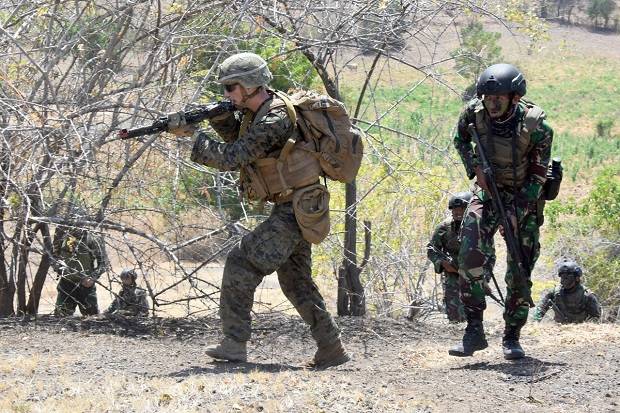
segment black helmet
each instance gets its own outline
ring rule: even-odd
[[[472,197],[472,193],[470,192],[460,192],[455,194],[450,198],[449,202],[448,207],[450,210],[454,208],[463,207],[467,207]]]
[[[561,277],[563,273],[564,274],[568,274],[573,275],[577,277],[581,277],[582,275],[582,269],[578,266],[576,262],[569,260],[565,261],[563,261],[560,265],[558,269],[558,273]]]
[[[514,65],[503,63],[499,63],[488,67],[479,77],[476,87],[478,97],[485,95],[495,95],[515,93],[521,96],[526,95],[526,81],[522,73]]]
[[[121,272],[120,277],[121,278],[126,278],[130,277],[135,281],[137,278],[137,274],[135,270],[133,269],[125,269]]]

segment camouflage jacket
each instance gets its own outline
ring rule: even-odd
[[[428,258],[434,265],[435,272],[439,273],[443,272],[442,261],[446,260],[446,255],[451,261],[452,265],[458,268],[457,262],[460,246],[460,242],[458,238],[460,230],[460,225],[458,225],[450,218],[437,226],[430,241],[427,246],[427,254]]]
[[[546,178],[547,167],[550,159],[553,136],[553,130],[544,119],[530,135],[531,145],[527,154],[528,162],[527,176],[523,187],[518,188],[521,195],[529,202],[536,202],[540,197]],[[454,140],[454,145],[458,152],[465,167],[467,175],[472,180],[475,176],[474,168],[480,164],[475,152],[471,137],[468,131],[468,125],[475,122],[475,109],[480,103],[479,98],[474,98],[460,115]],[[516,108],[515,123],[521,125],[526,112],[524,103],[520,102]],[[490,198],[487,193],[480,189],[477,194],[482,201]]]
[[[123,286],[123,287],[109,307],[106,311],[107,314],[118,314],[130,316],[148,316],[149,306],[145,290],[136,286]]]
[[[74,282],[80,282],[82,278],[89,277],[98,279],[102,273],[106,271],[108,267],[108,261],[103,242],[101,239],[90,232],[86,231],[71,232],[59,228],[56,231],[53,243],[53,254],[52,265],[55,271],[62,277]]]
[[[547,311],[551,308],[554,310],[554,321],[561,323],[578,323],[590,320],[598,320],[601,315],[601,308],[596,296],[588,291],[579,283],[572,291],[568,291],[559,286],[543,294],[541,300],[537,306],[534,314],[534,318],[539,320],[543,318]]]
[[[209,121],[212,127],[225,142],[219,142],[212,139],[203,131],[198,131],[195,135],[196,139],[191,156],[192,161],[222,170],[237,170],[282,149],[287,140],[295,130],[294,126],[289,117],[285,106],[270,109],[261,119],[254,119],[255,114],[247,109],[242,112],[233,112]],[[265,105],[270,105],[274,97],[273,92],[269,91],[271,98],[262,103],[261,108]],[[254,123],[251,128],[242,128],[242,124],[247,125]],[[261,111],[260,107],[257,112]]]

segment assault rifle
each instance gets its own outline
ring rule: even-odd
[[[482,169],[491,197],[493,207],[500,216],[501,223],[505,230],[504,235],[508,251],[512,259],[516,264],[517,268],[517,272],[515,280],[517,286],[523,287],[527,290],[529,289],[527,284],[530,277],[529,263],[526,263],[520,246],[517,242],[513,226],[507,214],[501,199],[492,167],[486,156],[474,124],[473,123],[468,125],[468,130],[476,146],[477,152],[480,158]],[[531,308],[535,306],[531,296],[531,291],[524,298]]]
[[[488,280],[485,280],[484,288],[485,294],[498,303],[500,306],[504,307],[504,299],[498,284],[492,271],[488,276],[492,279],[500,297],[499,299],[494,295],[491,289],[488,285]],[[444,252],[429,244],[427,248],[431,249],[440,256],[442,260],[446,261],[455,268],[458,269],[458,263]]]
[[[119,139],[128,139],[151,134],[168,131],[169,129],[189,124],[195,124],[215,117],[225,113],[234,111],[235,107],[233,103],[228,101],[221,101],[199,106],[191,110],[172,113],[165,116],[161,117],[151,125],[132,129],[123,129],[118,132]]]

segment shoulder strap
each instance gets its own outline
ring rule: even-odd
[[[530,133],[536,129],[540,123],[546,116],[544,111],[539,107],[535,105],[525,105],[525,115],[523,121],[523,131],[526,133]]]

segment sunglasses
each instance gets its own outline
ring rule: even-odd
[[[229,93],[233,92],[236,88],[238,84],[236,83],[232,84],[225,84],[224,87],[225,91],[229,92]]]

